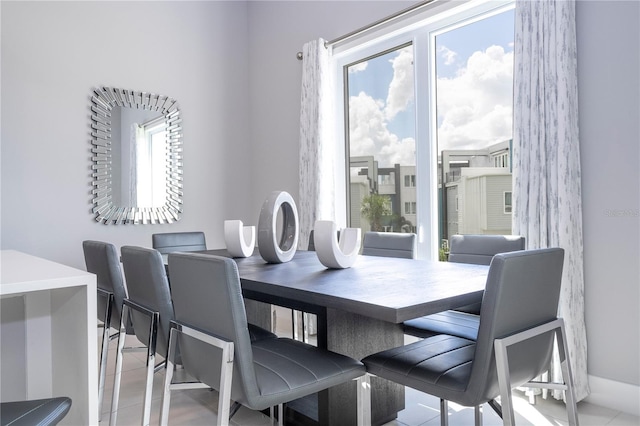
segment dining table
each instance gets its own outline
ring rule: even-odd
[[[448,262],[359,255],[352,267],[343,269],[329,269],[320,262],[316,252],[298,250],[290,261],[282,263],[267,263],[256,250],[250,257],[236,259],[244,300],[262,302],[263,306],[277,305],[317,315],[317,346],[359,359],[374,353],[404,344],[403,321],[482,301],[489,266]],[[338,386],[287,405],[291,412],[284,418],[291,424],[356,425],[356,382]],[[379,425],[393,420],[404,407],[404,387],[380,378],[372,377],[372,424]],[[267,328],[271,326],[270,310],[263,310],[261,314],[255,314],[253,305],[247,302],[247,316],[250,321]],[[232,257],[225,249],[198,252],[219,256]]]

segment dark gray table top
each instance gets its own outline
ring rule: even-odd
[[[425,315],[481,301],[489,266],[369,256],[360,256],[351,268],[335,270],[324,268],[313,251],[298,251],[290,262],[275,264],[266,263],[256,251],[252,257],[236,259],[244,293],[259,295],[264,300],[275,304],[280,298],[314,306],[338,309],[394,323],[398,323]],[[209,250],[205,253],[228,257],[226,250]]]

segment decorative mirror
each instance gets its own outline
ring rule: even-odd
[[[105,224],[140,224],[169,223],[179,220],[182,210],[182,132],[180,112],[177,101],[169,97],[150,93],[106,87],[94,89],[91,99],[92,172],[93,184],[93,211],[96,221]]]

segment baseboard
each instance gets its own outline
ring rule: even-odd
[[[583,401],[593,404],[617,410],[637,416],[640,416],[640,386],[634,385],[594,376],[590,375],[588,377],[591,394]]]

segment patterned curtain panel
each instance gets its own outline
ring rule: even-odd
[[[309,239],[309,234],[317,220],[335,220],[333,193],[334,188],[333,145],[328,139],[332,131],[330,103],[332,93],[329,65],[329,53],[322,38],[306,43],[303,47],[303,61],[300,124],[299,166],[300,171],[298,209],[300,230],[298,248],[307,250]]]
[[[513,232],[525,236],[529,249],[556,246],[566,249],[559,315],[564,319],[567,329],[568,347],[578,401],[589,395],[587,372],[587,348],[584,311],[583,250],[580,158],[578,126],[577,62],[574,0],[517,0],[516,9],[514,91],[513,190],[514,201]],[[551,374],[556,381],[561,376],[559,362],[553,362]],[[553,391],[556,398],[562,398],[562,391]]]

